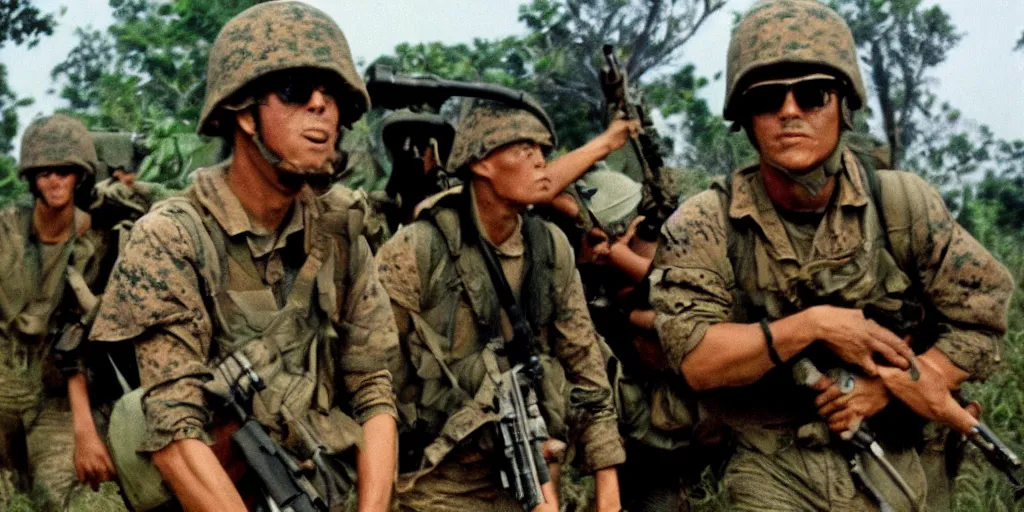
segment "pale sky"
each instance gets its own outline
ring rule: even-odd
[[[1024,139],[1024,52],[1011,52],[1024,27],[1024,0],[938,0],[960,31],[966,33],[961,42],[934,72],[939,96],[961,109],[967,119],[989,125],[998,137]],[[332,15],[346,34],[355,57],[368,63],[383,53],[390,53],[397,43],[439,41],[447,43],[470,42],[476,38],[490,39],[525,33],[525,27],[517,21],[519,1],[515,0],[306,0]],[[16,48],[9,44],[0,53],[0,61],[7,65],[10,84],[19,95],[36,97],[36,104],[20,111],[22,129],[35,115],[49,113],[63,104],[56,96],[45,93],[51,87],[50,70],[63,60],[75,43],[74,28],[81,26],[107,27],[112,21],[111,11],[106,0],[35,0],[36,5],[48,12],[66,9],[53,36],[45,38],[33,49]],[[724,9],[713,15],[685,47],[680,63],[693,62],[700,74],[710,77],[724,68],[733,11],[745,11],[754,0],[728,0]],[[725,85],[720,81],[709,86],[705,94],[714,111],[721,111]]]

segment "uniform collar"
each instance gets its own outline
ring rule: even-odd
[[[783,259],[797,259],[776,209],[769,196],[761,178],[759,167],[755,165],[736,172],[731,179],[731,197],[729,209],[729,218],[736,220],[747,218],[759,226],[770,243],[776,257]],[[842,216],[832,215],[847,208],[862,208],[870,202],[869,193],[857,160],[853,153],[847,149],[842,154],[842,168],[836,175],[836,197],[825,210],[826,220],[831,231],[838,230]]]
[[[266,233],[254,227],[238,198],[230,188],[227,181],[228,161],[213,167],[199,170],[195,173],[193,189],[200,204],[211,214],[230,237],[246,233],[249,246],[256,258],[285,246],[288,236],[303,230],[308,203],[314,199],[311,191],[305,186],[293,204],[292,211],[282,225],[279,236],[273,237],[271,233]],[[272,245],[269,240],[276,240]]]
[[[759,166],[755,165],[736,172],[731,181],[731,200],[729,210],[729,216],[734,219],[749,217],[759,224],[763,223],[768,212],[775,216],[775,205],[771,201],[760,175]],[[838,195],[835,199],[833,207],[862,207],[869,202],[869,194],[859,169],[856,158],[850,150],[845,150],[842,155],[843,163],[842,169],[836,174]]]

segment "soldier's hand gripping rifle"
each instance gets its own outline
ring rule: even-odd
[[[664,163],[653,123],[646,114],[638,90],[630,86],[627,76],[621,67],[612,45],[603,45],[603,52],[605,63],[601,71],[601,82],[607,108],[611,116],[640,121],[642,129],[641,134],[630,136],[630,144],[643,175],[643,196],[638,213],[646,218],[638,228],[636,234],[640,239],[649,242],[656,241],[662,224],[673,213],[675,202],[666,197],[662,189],[661,173]]]
[[[258,481],[265,501],[256,509],[262,512],[327,512],[328,504],[320,497],[294,461],[267,433],[263,426],[251,416],[249,410],[254,395],[266,386],[244,355],[237,353],[231,355],[218,369],[228,377],[229,389],[227,396],[220,396],[224,401],[224,408],[233,412],[241,423],[241,427],[230,436],[232,443],[238,450],[248,469]],[[324,474],[324,479],[330,489],[330,475]],[[233,371],[225,370],[229,366]]]
[[[1014,500],[1019,501],[1024,495],[1024,487],[1020,475],[1024,465],[1018,455],[1014,452],[993,432],[982,422],[965,410],[970,402],[962,393],[957,393],[953,396],[963,410],[957,412],[962,419],[956,425],[932,418],[925,418],[944,424],[960,434],[978,448],[990,464],[1000,471],[1004,473],[1014,488]],[[929,331],[935,327],[924,324],[925,313],[923,307],[912,302],[905,301],[901,310],[894,312],[882,309],[870,304],[864,307],[864,315],[900,337],[918,335],[920,330]],[[916,381],[920,375],[918,368],[912,364],[910,371],[910,378]]]

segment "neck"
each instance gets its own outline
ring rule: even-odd
[[[75,212],[75,206],[72,201],[60,208],[52,208],[41,199],[36,199],[33,211],[33,227],[38,238],[43,244],[62,243],[68,239],[73,228]]]
[[[473,179],[470,183],[472,187],[474,204],[478,218],[480,228],[484,230],[491,243],[499,245],[505,242],[514,232],[518,225],[518,217],[522,210],[521,206],[512,204],[498,196],[488,181],[481,179]]]
[[[278,171],[263,158],[250,140],[245,140],[244,136],[236,134],[234,157],[228,172],[228,184],[246,212],[251,222],[260,228],[270,231],[277,231],[285,219],[301,189],[295,190],[285,187],[276,179]]]
[[[771,200],[776,206],[786,210],[797,212],[818,212],[823,210],[828,204],[836,185],[836,175],[829,177],[828,182],[817,195],[812,195],[805,187],[790,179],[777,169],[762,160],[760,166],[760,172],[763,183]]]

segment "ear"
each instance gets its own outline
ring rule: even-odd
[[[256,134],[256,121],[254,115],[254,108],[245,108],[236,112],[236,126],[248,135],[252,136]]]
[[[469,164],[470,169],[473,174],[485,178],[489,180],[493,177],[497,170],[496,167],[490,159],[490,155],[489,155],[483,159],[475,161]]]

